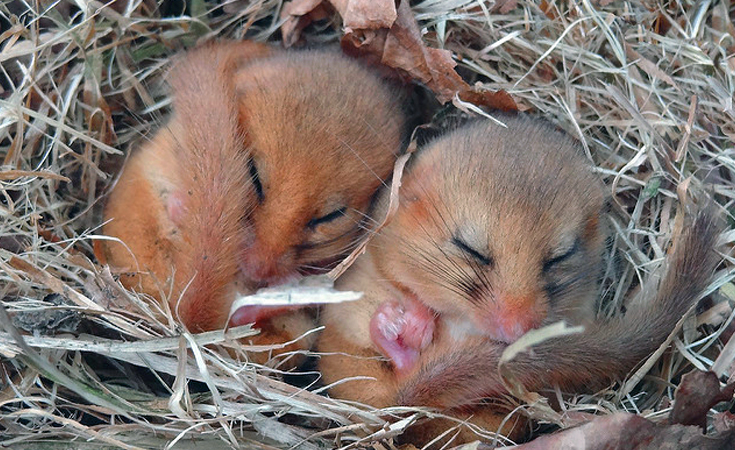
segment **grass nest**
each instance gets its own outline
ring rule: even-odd
[[[94,259],[93,242],[100,239],[101,208],[126,155],[163,120],[169,104],[162,76],[173,55],[211,37],[279,41],[285,4],[277,0],[208,2],[201,0],[33,1],[13,0],[0,3],[0,299],[0,355],[0,434],[4,447],[22,448],[253,448],[392,447],[392,438],[427,411],[401,407],[377,410],[324,397],[322,392],[285,383],[277,366],[248,363],[248,351],[268,352],[271,348],[241,346],[236,340],[257,333],[248,327],[193,335],[183,331],[150,300],[122,287],[111,272]],[[519,109],[548,119],[578,139],[608,185],[613,201],[614,253],[622,268],[607,282],[611,305],[620,300],[662,259],[673,228],[678,192],[705,185],[729,219],[735,197],[735,29],[730,2],[606,1],[528,1],[424,0],[410,5],[427,46],[451,50],[464,81],[509,94]],[[714,371],[722,379],[735,377],[733,257],[727,255],[702,304],[682,327],[670,352],[631,376],[629,381],[591,395],[562,398],[556,411],[535,404],[520,405],[531,417],[562,427],[588,416],[627,409],[659,422],[667,418],[675,380],[692,368]],[[316,46],[337,43],[342,35],[340,16],[329,9],[301,31],[301,40]],[[720,239],[728,250],[735,239],[731,226]]]

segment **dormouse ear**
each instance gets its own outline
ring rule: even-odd
[[[215,40],[201,44],[176,58],[173,65],[173,71],[176,72],[180,66],[185,65],[194,66],[212,73],[218,73],[231,80],[234,73],[244,66],[256,60],[272,56],[278,53],[278,49],[270,45],[258,42],[244,41]]]
[[[236,106],[237,104],[238,123],[240,131],[245,137],[247,142],[247,132],[250,127],[250,123],[252,115],[251,107],[251,102],[247,101],[247,97],[256,93],[263,88],[258,79],[258,67],[248,67],[248,64],[241,64],[233,73],[230,79],[233,84]],[[249,146],[249,141],[244,144]]]
[[[244,138],[244,146],[249,147],[250,143],[248,133],[249,125],[250,113],[246,104],[242,101],[237,101],[238,115],[238,127],[240,132]],[[236,95],[238,98],[242,95],[238,93]]]
[[[270,45],[258,42],[246,41],[231,41],[226,43],[227,58],[223,59],[223,64],[217,68],[231,75],[254,60],[260,59],[272,56],[280,52],[279,50]]]
[[[595,212],[588,215],[585,220],[583,225],[582,236],[585,241],[589,241],[598,237],[600,233],[600,212]]]
[[[410,158],[403,174],[402,184],[400,189],[401,201],[415,201],[436,195],[435,186],[442,184],[438,180],[442,175],[441,168],[437,162],[422,157],[422,149],[418,149]]]
[[[610,231],[607,224],[604,219],[605,213],[609,208],[609,206],[603,206],[604,207],[589,212],[582,224],[582,228],[580,236],[584,245],[588,248],[594,248],[603,243],[607,237]],[[608,205],[607,201],[604,205]]]
[[[254,61],[277,54],[278,50],[269,45],[261,43],[248,41],[211,41],[178,56],[174,61],[167,78],[174,92],[186,92],[197,91],[200,87],[201,77],[196,77],[197,73],[206,73],[210,77],[217,77],[224,81],[226,91],[237,91],[236,75],[245,71],[245,67]]]
[[[186,195],[180,190],[175,190],[170,192],[165,196],[164,201],[167,215],[173,224],[178,227],[181,226],[186,216]]]
[[[612,206],[612,200],[610,196],[599,194],[597,199],[591,202],[598,205],[587,212],[587,215],[583,221],[580,236],[584,242],[598,241],[605,238],[608,231],[607,226],[603,219],[607,215],[611,212]]]

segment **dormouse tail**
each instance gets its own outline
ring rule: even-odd
[[[168,78],[172,88],[174,114],[170,128],[178,145],[174,153],[181,190],[171,193],[168,202],[169,212],[181,231],[182,244],[177,260],[181,262],[176,275],[178,292],[184,292],[177,301],[179,317],[193,332],[224,327],[233,293],[226,291],[237,275],[238,267],[236,257],[241,248],[244,235],[244,219],[254,205],[255,195],[248,177],[247,161],[250,156],[238,119],[238,106],[232,79],[239,64],[251,59],[266,56],[271,52],[267,46],[249,42],[208,44],[185,54],[175,63]]]
[[[519,354],[503,366],[527,389],[537,390],[557,385],[570,390],[586,390],[623,377],[664,342],[679,320],[698,299],[710,282],[714,271],[720,260],[716,251],[717,241],[722,230],[722,223],[712,204],[693,213],[686,213],[681,227],[673,239],[673,244],[665,263],[651,278],[640,294],[621,317],[598,321],[590,325],[581,333],[546,340]],[[484,397],[507,393],[497,369],[505,344],[478,339],[433,359],[428,354],[425,364],[401,383],[397,400],[401,404],[426,405],[444,408],[460,407]]]

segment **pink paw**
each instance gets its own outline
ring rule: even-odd
[[[388,301],[380,305],[371,319],[370,328],[371,339],[384,355],[392,360],[398,373],[405,373],[411,370],[417,363],[421,350],[425,349],[432,341],[435,325],[433,312],[417,300],[407,299],[403,302]]]

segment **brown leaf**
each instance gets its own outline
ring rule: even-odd
[[[12,253],[19,254],[25,250],[29,243],[28,239],[25,235],[19,234],[8,234],[6,235],[0,236],[0,249],[2,249]]]
[[[302,30],[308,26],[312,21],[322,19],[328,16],[330,9],[330,5],[326,2],[322,0],[293,0],[284,4],[280,17],[284,22],[281,27],[282,40],[285,47],[290,47],[300,40]]]
[[[623,449],[634,449],[636,440],[652,436],[655,427],[653,423],[641,417],[626,413],[619,413],[602,417],[581,426],[572,428],[558,433],[542,436],[528,443],[516,447],[516,450],[537,450],[557,448],[574,448],[575,443],[584,442],[584,449],[589,450],[606,448],[614,442],[618,442],[628,444],[621,446],[610,446],[610,448]]]
[[[329,0],[331,4],[342,17],[345,31],[341,44],[344,52],[353,56],[358,56],[376,65],[382,65],[393,69],[406,79],[420,82],[433,91],[441,103],[451,101],[457,94],[463,100],[478,105],[506,111],[517,111],[518,107],[508,93],[476,89],[468,85],[455,70],[456,63],[452,58],[451,51],[427,47],[422,40],[420,30],[407,0],[400,0],[397,9],[393,0]],[[311,16],[326,3],[318,0],[294,0],[284,6],[281,16],[285,21],[282,30],[284,45],[288,46],[298,41],[301,31],[311,20]],[[504,2],[503,7],[509,7],[514,1]]]
[[[727,385],[724,389],[720,390],[720,383],[717,376],[712,372],[692,371],[682,377],[682,381],[675,392],[675,401],[673,409],[669,417],[670,424],[696,425],[704,429],[706,428],[707,414],[708,410],[720,402],[732,400],[735,389],[735,383]]]
[[[697,427],[678,425],[657,425],[646,419],[630,413],[617,413],[611,415],[600,417],[588,423],[553,434],[542,436],[528,443],[513,447],[516,450],[536,450],[578,448],[589,450],[615,449],[620,450],[679,450],[686,449],[709,450],[734,448],[735,442],[735,430],[731,429],[715,436],[704,436]]]
[[[681,90],[675,80],[665,72],[658,67],[655,63],[645,58],[630,45],[628,43],[624,43],[626,56],[635,62],[635,64],[648,74],[652,78],[657,78],[663,81],[679,91]]]
[[[421,41],[420,31],[411,11],[408,2],[404,0],[400,4],[397,11],[397,19],[389,29],[369,30],[355,29],[347,30],[342,40],[342,47],[348,53],[363,56],[397,70],[406,77],[423,83],[433,91],[442,103],[451,100],[456,93],[469,87],[454,70],[456,63],[452,60],[450,51],[428,48]]]
[[[474,88],[470,88],[470,89],[460,92],[459,96],[461,100],[472,103],[479,106],[487,106],[487,107],[504,111],[518,111],[518,106],[508,92],[502,90],[494,91],[484,90],[480,91]]]
[[[343,26],[347,29],[371,29],[390,28],[396,20],[397,16],[397,12],[394,0],[330,0],[330,2],[339,13],[343,19]]]
[[[51,179],[70,183],[71,179],[44,169],[39,171],[13,170],[0,170],[0,180],[4,181],[7,180],[15,180],[22,177],[35,177],[45,179]]]
[[[405,77],[422,83],[434,92],[440,102],[445,103],[458,94],[465,100],[484,106],[498,107],[505,110],[517,110],[515,103],[506,93],[497,95],[491,92],[476,91],[463,80],[454,69],[456,64],[449,51],[426,47],[422,41],[420,31],[408,2],[404,0],[398,6],[396,20],[389,29],[369,30],[353,29],[347,30],[342,42],[343,49],[348,53],[365,57],[397,70]]]
[[[657,17],[654,20],[652,24],[652,30],[656,33],[662,36],[666,35],[670,29],[672,25],[668,19],[666,15],[659,13]]]
[[[368,30],[362,33],[358,30],[347,31],[343,39],[343,48],[349,53],[369,54],[382,64],[397,70],[405,77],[424,84],[433,91],[441,103],[450,102],[456,94],[463,100],[482,106],[509,111],[517,111],[518,107],[507,92],[494,92],[470,87],[455,71],[456,62],[452,59],[451,52],[447,50],[426,47],[421,38],[420,30],[407,1],[400,1],[397,11],[397,17],[390,29]]]
[[[497,0],[493,6],[490,12],[498,12],[501,14],[506,14],[508,13],[517,7],[517,0]]]
[[[713,421],[713,426],[716,431],[720,433],[735,429],[735,414],[728,411],[723,412],[714,414]]]
[[[347,30],[375,30],[383,28],[387,29],[391,27],[396,20],[397,14],[395,3],[391,0],[292,0],[284,5],[280,15],[284,22],[281,28],[282,37],[285,47],[290,47],[300,40],[302,30],[313,21],[323,19],[335,8],[343,20],[343,27]]]
[[[549,2],[545,0],[543,0],[539,3],[539,7],[546,17],[553,21],[558,18],[558,14],[555,4]]]

